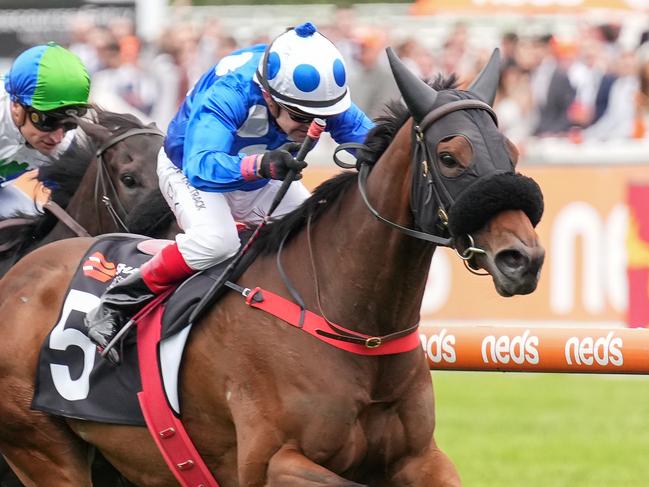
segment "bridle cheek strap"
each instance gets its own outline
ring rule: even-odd
[[[103,157],[106,150],[127,138],[138,135],[156,135],[164,138],[164,133],[155,127],[144,127],[131,129],[104,142],[97,150],[95,155],[97,162],[97,177],[95,181],[95,208],[99,222],[99,205],[97,205],[98,198],[100,199],[117,228],[120,228],[129,234],[129,229],[124,222],[127,212],[118,194],[117,189],[111,179]],[[117,211],[114,206],[109,191],[116,198]],[[103,194],[99,197],[100,191]]]

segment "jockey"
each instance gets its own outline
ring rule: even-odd
[[[161,190],[184,233],[178,234],[175,243],[167,246],[135,272],[107,290],[98,307],[85,316],[89,337],[101,348],[106,346],[134,313],[153,297],[196,272],[206,269],[235,255],[240,245],[236,221],[255,225],[262,220],[289,170],[305,168],[292,156],[306,136],[309,125],[315,117],[326,120],[326,129],[337,142],[362,142],[373,124],[351,100],[344,61],[337,48],[310,23],[304,23],[283,33],[267,46],[258,45],[233,52],[202,76],[188,95],[169,127],[164,149],[160,154],[157,168]],[[294,181],[273,216],[279,216],[296,209],[310,194],[301,181]],[[107,356],[114,363],[120,359],[113,347]]]
[[[26,50],[15,59],[9,72],[4,77],[4,90],[0,94],[0,218],[5,218],[19,211],[28,214],[36,214],[38,209],[33,199],[12,184],[13,180],[22,174],[52,161],[52,158],[64,151],[74,137],[73,129],[77,125],[67,119],[70,114],[81,115],[85,112],[89,97],[90,77],[81,60],[75,54],[56,44],[50,43],[45,45],[39,45]]]

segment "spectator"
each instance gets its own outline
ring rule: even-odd
[[[360,34],[357,62],[351,75],[349,83],[353,99],[360,109],[373,119],[382,114],[385,103],[393,99],[399,98],[400,94],[388,65],[385,50],[387,39],[385,33],[377,28],[368,28]]]
[[[636,116],[636,97],[640,85],[638,77],[637,65],[635,54],[630,51],[625,51],[615,63],[615,68],[617,76],[611,87],[610,100],[605,111],[599,120],[583,131],[583,140],[607,140],[619,138],[629,138],[633,135]]]
[[[566,135],[572,124],[568,117],[568,110],[575,97],[575,90],[570,82],[567,72],[572,52],[569,47],[557,41],[551,36],[544,36],[536,40],[536,46],[539,56],[539,64],[532,73],[531,82],[533,101],[538,117],[533,134],[539,136],[557,136]]]
[[[639,51],[640,59],[639,76],[639,88],[636,97],[636,118],[633,135],[634,138],[644,138],[649,136],[649,44],[641,46]]]
[[[516,58],[519,44],[519,36],[514,32],[509,31],[502,35],[500,49],[501,47],[501,58],[503,66],[510,66],[516,62]]]
[[[575,99],[569,110],[569,116],[574,125],[581,127],[586,127],[595,121],[596,105],[596,97],[608,64],[606,57],[603,52],[599,41],[592,39],[585,39],[580,45],[580,55],[570,67],[568,73],[570,80],[576,91]]]
[[[504,133],[515,143],[519,143],[529,136],[532,128],[532,100],[528,73],[523,70],[516,62],[511,60],[502,68],[497,95],[494,107],[498,114],[499,126]]]
[[[70,41],[68,49],[79,57],[91,75],[95,73],[99,67],[99,62],[96,50],[92,42],[92,34],[96,27],[93,19],[85,13],[79,13],[74,16],[70,22]]]
[[[144,121],[149,122],[158,96],[158,87],[157,82],[150,73],[140,67],[138,59],[140,42],[137,37],[130,35],[121,38],[121,44],[111,31],[105,30],[103,37],[103,41],[98,47],[99,58],[103,67],[93,76],[93,85],[90,96],[91,100],[106,109],[118,112],[131,113]]]

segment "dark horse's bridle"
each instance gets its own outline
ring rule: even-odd
[[[98,167],[95,183],[94,200],[97,217],[99,220],[99,208],[98,199],[103,204],[111,217],[116,227],[120,228],[127,233],[131,233],[124,221],[128,213],[125,208],[120,198],[116,188],[110,176],[104,157],[105,151],[125,139],[137,135],[156,135],[162,137],[166,135],[157,128],[151,127],[131,129],[110,139],[101,145],[97,150],[95,155]],[[116,205],[114,205],[109,192],[114,197]]]
[[[124,221],[128,213],[123,205],[116,188],[110,176],[104,157],[105,152],[114,145],[130,137],[143,134],[164,137],[164,133],[158,129],[153,127],[130,129],[121,134],[109,139],[98,148],[95,154],[97,162],[97,176],[95,181],[94,202],[97,216],[99,220],[99,200],[103,203],[116,226],[129,234],[129,230]],[[51,199],[43,205],[43,209],[51,213],[77,236],[82,237],[91,237],[90,233],[81,225],[64,209]],[[30,223],[32,219],[26,218],[10,218],[0,222],[0,229],[23,225]],[[0,252],[6,251],[14,247],[19,241],[18,239],[0,245]]]

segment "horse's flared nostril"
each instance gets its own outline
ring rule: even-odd
[[[512,279],[520,279],[527,276],[536,277],[539,272],[544,260],[544,250],[541,248],[525,248],[520,249],[512,248],[499,252],[495,258],[495,262],[499,270],[506,276]]]
[[[523,273],[527,267],[529,262],[527,255],[516,249],[507,249],[509,250],[502,251],[498,253],[495,259],[496,264],[500,271],[511,278],[515,275],[519,275]]]

